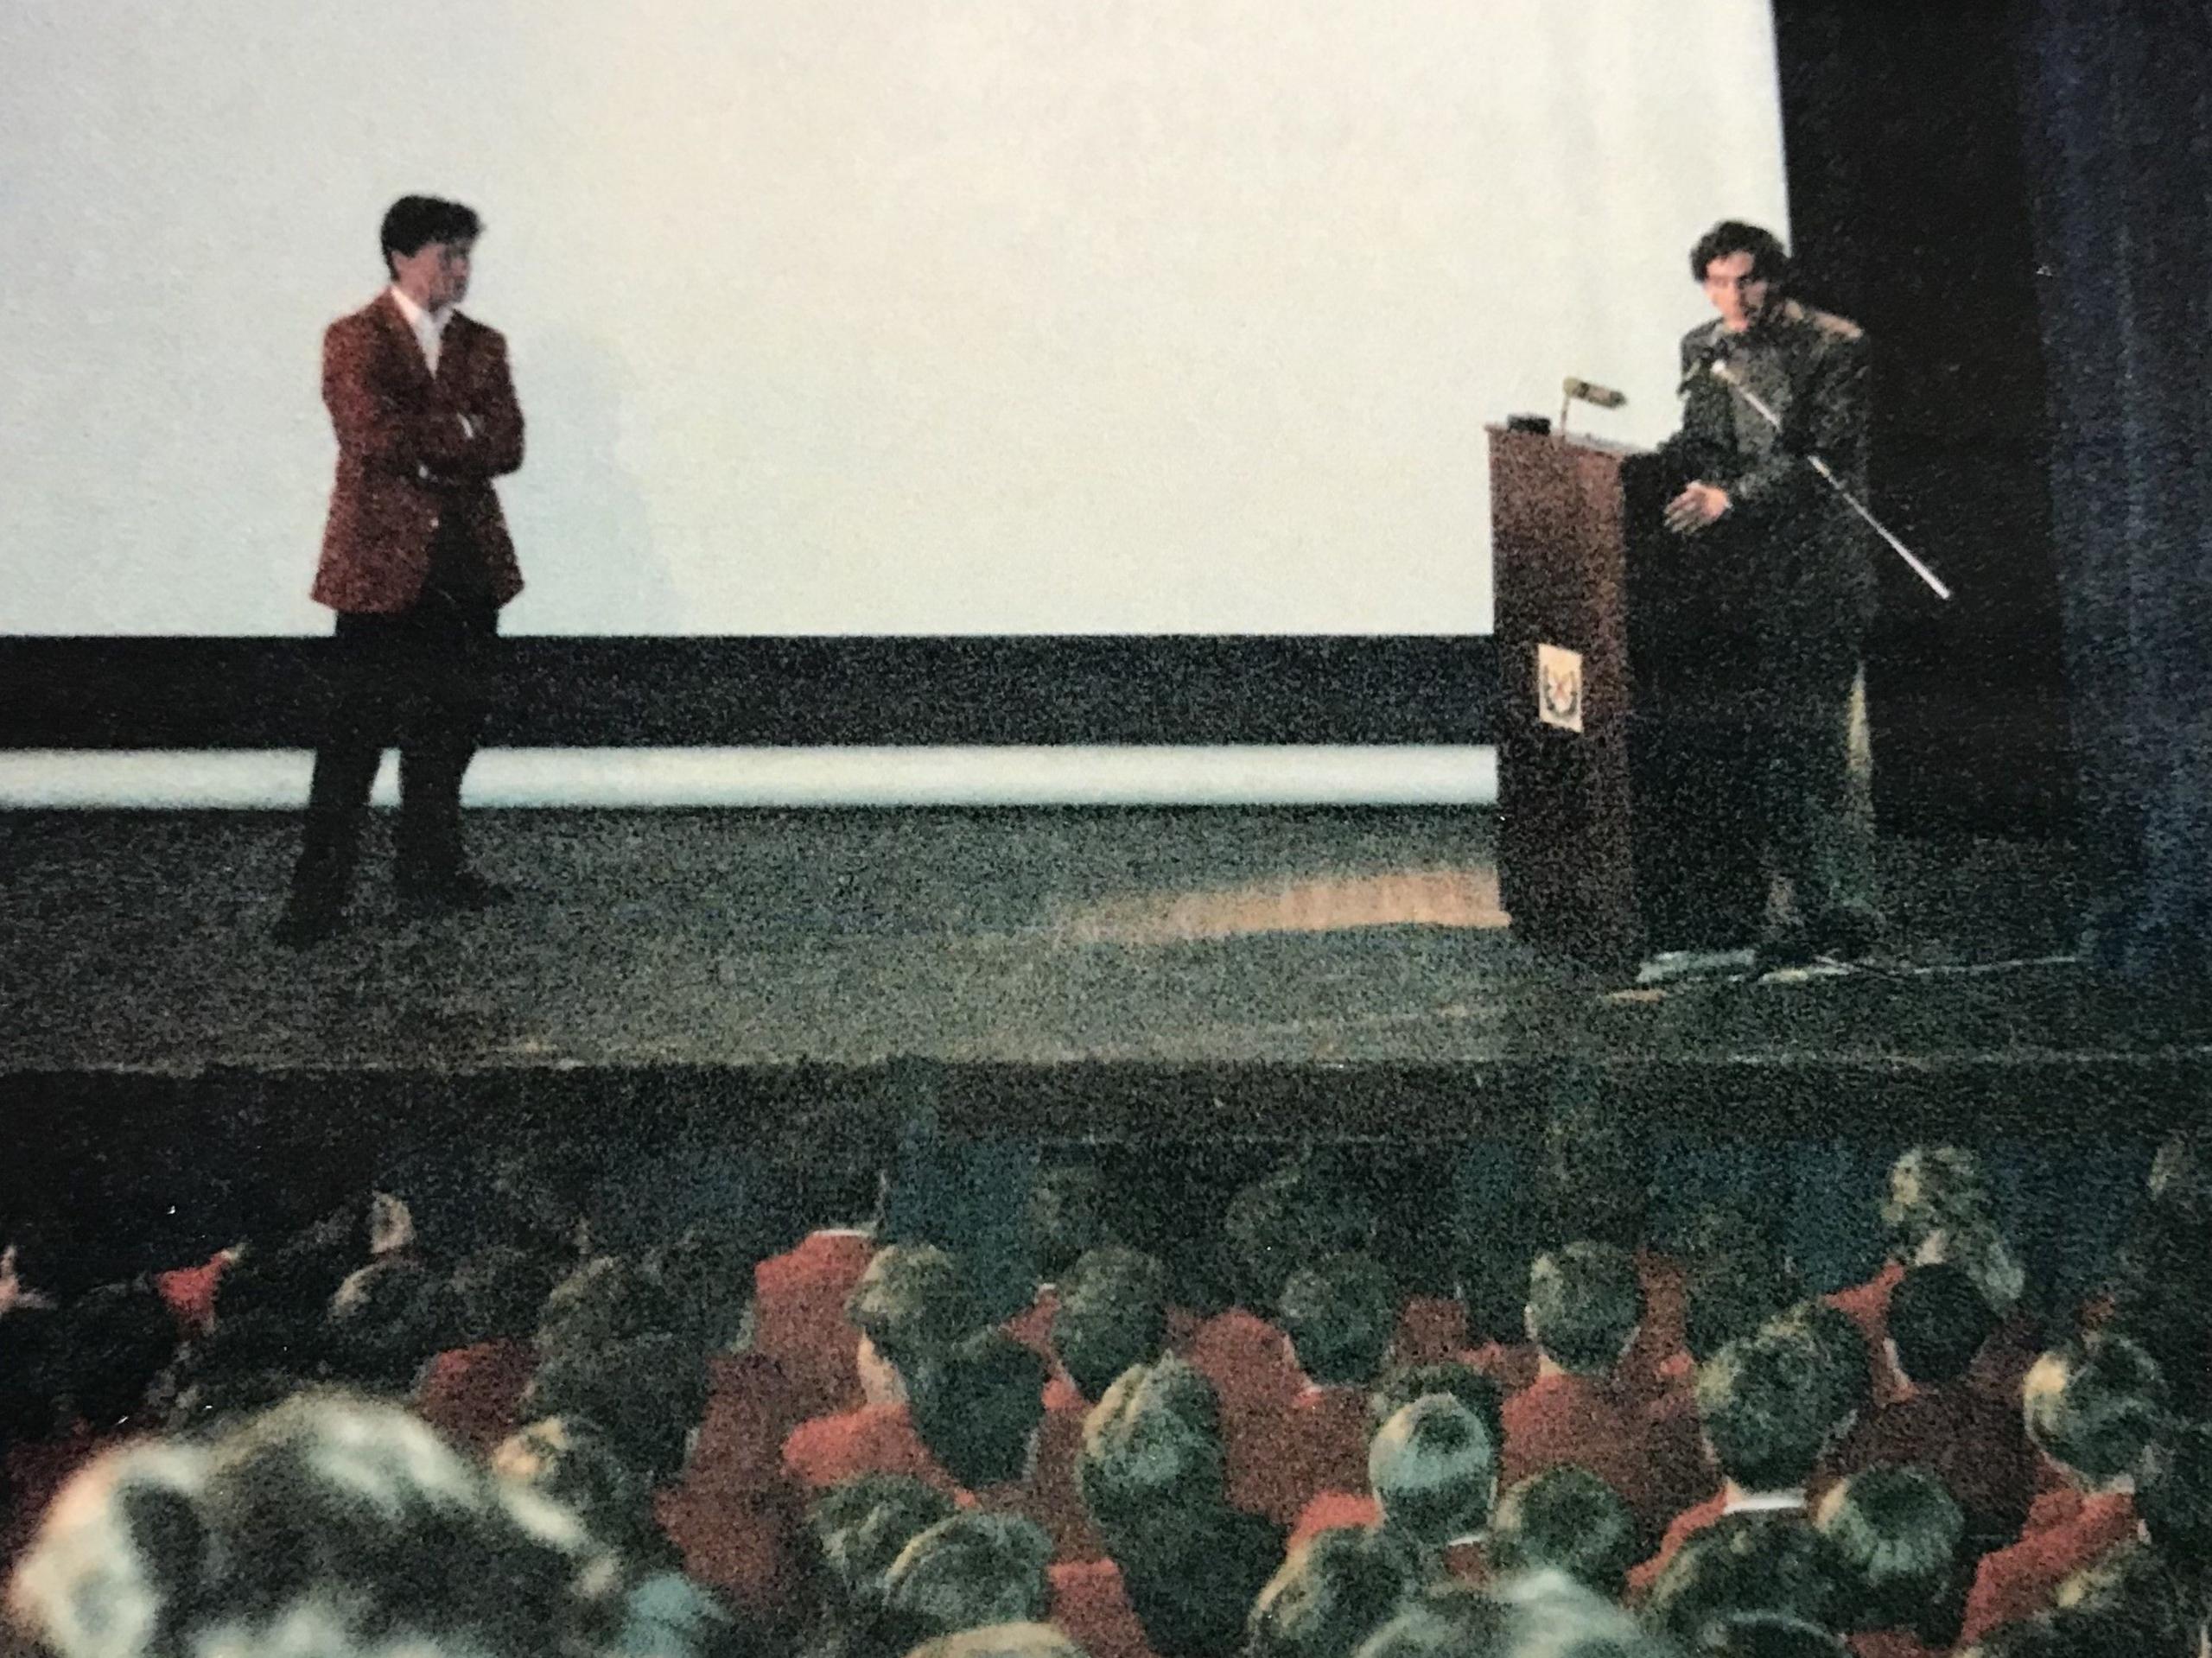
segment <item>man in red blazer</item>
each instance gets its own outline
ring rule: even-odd
[[[380,240],[391,284],[365,308],[330,325],[324,340],[322,388],[339,445],[336,474],[313,598],[336,611],[336,698],[315,765],[303,841],[278,938],[297,947],[320,942],[340,925],[381,750],[396,741],[402,753],[397,886],[407,906],[428,912],[480,908],[505,894],[467,867],[461,840],[460,789],[482,723],[498,612],[523,586],[492,480],[521,466],[524,431],[501,336],[454,308],[466,294],[480,219],[469,207],[435,198],[407,196],[385,213]]]

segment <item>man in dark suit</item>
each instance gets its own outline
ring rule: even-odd
[[[1731,220],[1713,227],[1692,250],[1690,267],[1718,315],[1681,341],[1683,423],[1665,448],[1685,485],[1666,507],[1665,524],[1696,562],[1712,641],[1738,658],[1732,690],[1740,707],[1764,861],[1780,891],[1768,949],[1781,957],[1862,951],[1879,933],[1863,799],[1854,797],[1849,740],[1862,641],[1874,610],[1875,575],[1860,522],[1806,461],[1817,454],[1864,499],[1868,450],[1868,345],[1858,326],[1790,298],[1789,257],[1772,233]],[[1761,403],[1780,420],[1779,430],[1758,410]]]
[[[322,387],[340,448],[314,599],[335,611],[336,696],[315,761],[302,849],[277,937],[294,947],[318,943],[340,925],[381,750],[396,741],[402,753],[397,881],[403,905],[426,914],[482,907],[505,894],[467,867],[461,838],[460,789],[481,728],[498,612],[523,586],[492,480],[521,466],[524,429],[500,334],[459,313],[481,222],[469,207],[435,198],[405,196],[385,213],[379,239],[391,284],[365,308],[332,324],[324,339]]]

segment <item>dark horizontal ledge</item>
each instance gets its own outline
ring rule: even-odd
[[[1491,636],[1116,636],[596,638],[527,636],[502,640],[490,744],[527,747],[930,745],[1476,744],[1496,741],[1497,659]],[[330,693],[330,641],[308,638],[0,636],[0,749],[242,749],[312,746]]]

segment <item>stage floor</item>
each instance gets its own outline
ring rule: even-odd
[[[2193,1066],[2211,1053],[2212,1024],[2194,1008],[2098,984],[2070,962],[2075,902],[2064,855],[2031,842],[1886,848],[1895,943],[1873,970],[1715,979],[1653,989],[1586,977],[1519,944],[1498,910],[1490,816],[1462,810],[489,811],[471,815],[478,863],[523,891],[497,912],[423,923],[396,918],[386,883],[388,817],[379,813],[350,931],[303,956],[270,943],[296,821],[268,814],[20,813],[0,816],[0,914],[8,966],[0,999],[0,1070],[16,1073],[481,1070],[634,1066],[867,1066],[904,1058],[988,1066],[1496,1066],[1576,1055],[1609,1065],[1805,1066],[1897,1073],[2085,1064]]]

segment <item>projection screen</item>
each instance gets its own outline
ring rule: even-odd
[[[1699,230],[1724,214],[1781,223],[1785,206],[1770,19],[1757,0],[395,0],[372,6],[253,0],[102,0],[0,8],[0,111],[10,349],[0,390],[0,632],[75,634],[288,634],[327,626],[307,596],[334,450],[316,389],[320,331],[378,289],[378,218],[396,194],[426,190],[470,201],[487,219],[469,311],[507,332],[530,431],[528,464],[504,489],[529,583],[508,631],[551,634],[1470,633],[1490,626],[1483,424],[1516,410],[1555,413],[1563,374],[1625,389],[1627,409],[1580,416],[1605,436],[1653,440],[1672,423],[1673,340],[1702,313],[1683,255]]]

